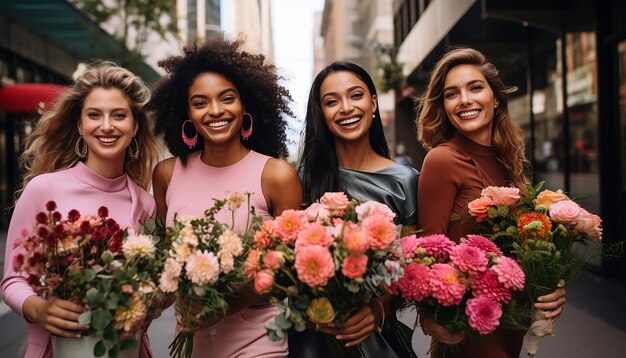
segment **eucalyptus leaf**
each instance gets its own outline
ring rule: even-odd
[[[106,353],[106,349],[103,341],[101,340],[102,341],[98,341],[94,347],[94,356],[99,357],[104,356]]]
[[[90,325],[91,321],[91,311],[87,311],[82,313],[81,313],[78,318],[78,322],[83,325],[88,326]]]

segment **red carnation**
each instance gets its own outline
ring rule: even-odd
[[[48,216],[43,212],[41,212],[36,215],[36,219],[37,223],[42,224],[47,224],[48,220]]]
[[[74,222],[76,222],[80,217],[80,213],[78,210],[74,209],[73,209],[68,212],[68,220],[73,223]]]
[[[91,227],[89,222],[87,221],[83,221],[80,226],[79,229],[79,234],[84,235],[89,234],[87,233],[91,232]]]
[[[104,206],[101,206],[98,210],[98,216],[102,218],[106,218],[108,216],[109,212],[108,213],[108,208]]]
[[[37,230],[37,236],[38,236],[43,239],[47,238],[47,237],[49,234],[49,232],[47,228],[43,226],[39,226]]]
[[[99,228],[93,232],[92,240],[96,242],[100,242],[104,240],[106,236],[106,233],[104,228]]]
[[[24,263],[24,255],[20,253],[13,258],[13,267],[14,271],[19,271],[21,267]]]
[[[118,239],[112,239],[111,241],[110,239],[108,246],[109,250],[113,253],[120,253],[122,250],[122,240]]]
[[[114,219],[110,218],[106,220],[106,226],[109,230],[109,232],[113,233],[120,229],[120,227],[119,225]]]
[[[55,202],[51,200],[46,203],[46,209],[50,212],[56,210],[57,206]]]
[[[54,223],[58,222],[62,220],[62,215],[57,211],[56,211],[52,213],[52,219]]]

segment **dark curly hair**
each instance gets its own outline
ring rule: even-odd
[[[155,117],[155,132],[162,135],[170,152],[185,162],[188,154],[203,149],[203,141],[200,140],[194,149],[189,149],[181,139],[181,128],[184,121],[188,119],[188,91],[196,77],[203,73],[212,72],[221,74],[234,84],[239,92],[245,109],[254,119],[254,132],[248,141],[242,141],[244,146],[260,153],[277,158],[287,156],[286,137],[286,120],[283,115],[294,116],[288,105],[292,98],[288,90],[278,82],[284,78],[278,75],[274,65],[264,63],[265,57],[260,54],[253,54],[242,50],[243,38],[231,41],[222,33],[216,37],[184,47],[182,55],[174,55],[159,61],[158,65],[168,73],[156,84],[151,100],[145,108]]]

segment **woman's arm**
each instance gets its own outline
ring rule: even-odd
[[[436,234],[448,234],[448,226],[458,192],[459,184],[455,174],[456,170],[451,151],[446,148],[437,147],[431,150],[425,157],[418,183],[418,228],[422,230],[421,235]]]

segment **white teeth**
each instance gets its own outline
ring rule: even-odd
[[[227,125],[230,122],[226,121],[221,121],[219,122],[212,122],[208,123],[208,126],[211,127],[219,127]]]
[[[119,138],[115,137],[98,137],[99,140],[106,143],[111,143],[117,140]]]
[[[339,125],[343,125],[350,124],[354,123],[360,120],[362,118],[360,117],[355,117],[347,119],[338,122]]]
[[[478,115],[480,111],[478,110],[475,110],[471,111],[459,113],[459,117],[470,117]]]

